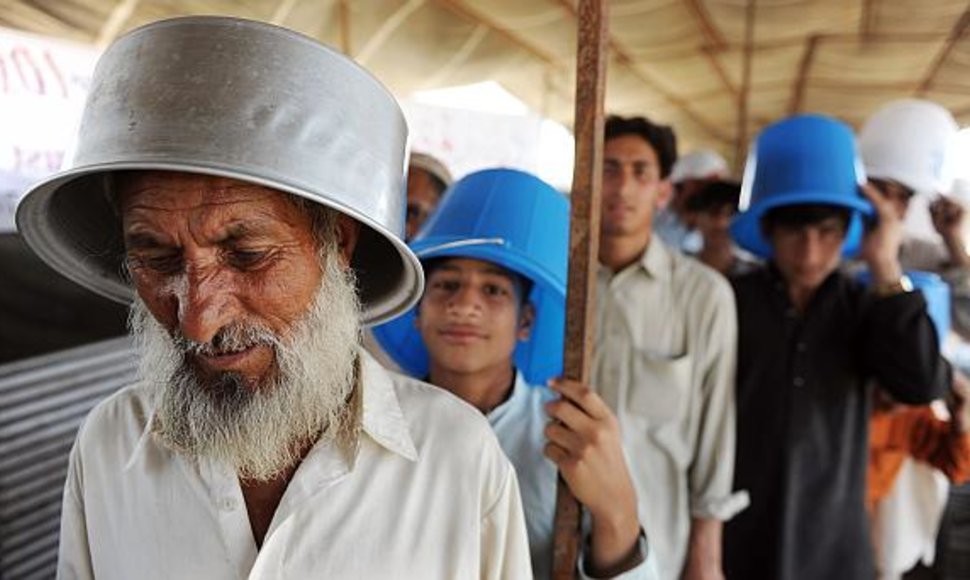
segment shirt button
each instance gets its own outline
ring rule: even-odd
[[[797,312],[795,308],[794,307],[790,307],[785,310],[785,316],[789,318],[793,318],[797,317]]]
[[[800,387],[804,386],[805,382],[803,378],[801,377],[794,377],[793,381],[793,385],[796,387]]]
[[[802,342],[797,342],[796,347],[797,352],[803,353],[807,351],[807,347],[806,343]]]
[[[234,511],[238,505],[235,499],[231,498],[223,498],[220,502],[220,508],[224,511]]]

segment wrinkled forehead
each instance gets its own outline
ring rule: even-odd
[[[151,208],[183,210],[202,205],[226,205],[251,202],[270,202],[296,204],[296,200],[290,195],[268,187],[232,178],[172,171],[127,171],[113,174],[110,179],[109,196],[122,213],[135,208]]]
[[[185,173],[163,172],[133,172],[118,177],[115,190],[125,248],[129,250],[146,245],[153,246],[163,240],[170,242],[190,236],[198,241],[225,243],[235,240],[259,239],[278,242],[302,240],[315,236],[318,243],[326,238],[328,220],[322,216],[327,210],[312,207],[298,198],[271,188],[234,179]]]

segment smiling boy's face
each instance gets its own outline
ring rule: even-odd
[[[508,271],[490,262],[464,258],[450,258],[435,264],[428,274],[425,294],[421,302],[416,323],[429,353],[432,373],[439,369],[452,373],[476,374],[510,367],[517,341],[527,339],[531,327],[532,305],[523,305],[522,288],[516,277]]]

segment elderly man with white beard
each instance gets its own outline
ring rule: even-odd
[[[18,226],[33,249],[59,272],[102,294],[131,304],[131,329],[141,354],[139,381],[99,404],[84,421],[71,454],[63,505],[58,577],[87,579],[374,578],[528,578],[532,573],[516,477],[485,420],[474,409],[440,389],[387,372],[359,348],[362,323],[381,322],[409,309],[423,292],[420,262],[403,243],[406,126],[395,101],[375,80],[344,57],[300,35],[265,24],[220,17],[194,17],[154,23],[123,36],[105,52],[94,75],[72,168],[33,187],[18,209]]]

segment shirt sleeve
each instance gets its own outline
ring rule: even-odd
[[[581,552],[577,566],[577,579],[582,580],[600,580],[607,578],[614,580],[660,580],[656,567],[656,558],[648,546],[645,535],[642,530],[637,545],[638,556],[636,565],[621,573],[606,577],[597,576],[592,576],[587,573],[585,563],[585,549]],[[588,541],[584,544],[589,546]]]
[[[718,279],[698,331],[709,338],[698,371],[702,382],[700,393],[702,398],[694,457],[689,470],[690,508],[692,517],[705,519],[728,520],[749,505],[747,492],[732,493],[736,437],[735,379],[736,375],[738,330],[736,308],[733,293],[727,283]]]
[[[906,292],[887,297],[871,297],[864,325],[865,332],[861,339],[863,355],[870,373],[878,379],[880,385],[899,402],[910,404],[925,404],[937,398],[942,398],[950,386],[950,367],[940,354],[938,339],[933,325],[927,313],[925,300],[920,292]]]
[[[522,504],[517,480],[513,469],[509,465],[498,498],[485,513],[482,524],[481,552],[482,558],[480,579],[485,580],[505,580],[532,579],[532,572],[529,547]]]
[[[77,440],[69,456],[69,464],[63,498],[57,571],[57,580],[94,580],[94,575],[90,554],[85,513],[84,509],[82,473]]]

